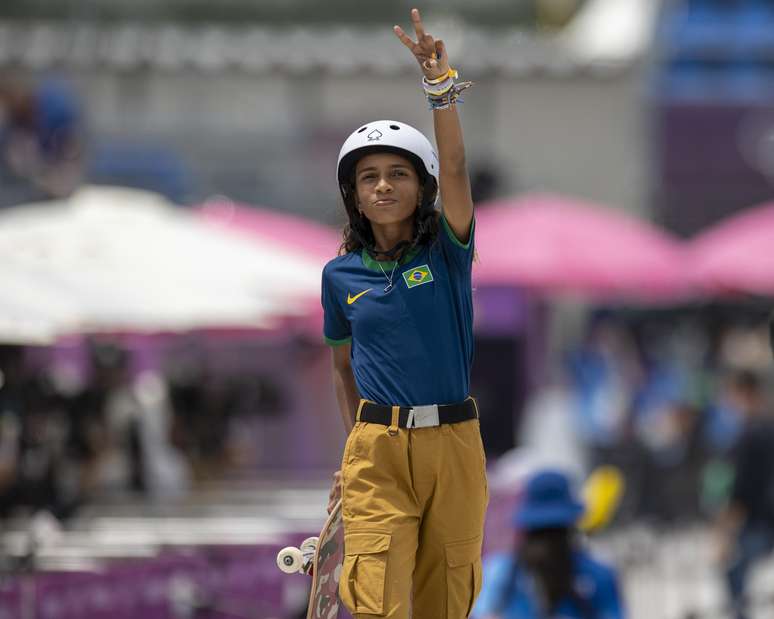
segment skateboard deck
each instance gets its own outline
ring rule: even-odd
[[[319,536],[318,544],[314,555],[312,571],[312,584],[307,619],[337,619],[339,607],[338,586],[343,561],[344,541],[344,532],[341,505],[339,500],[327,520]]]
[[[343,562],[344,536],[341,501],[338,501],[329,515],[318,537],[311,537],[304,540],[300,547],[287,547],[280,550],[277,556],[277,567],[286,574],[300,573],[311,575],[312,579],[307,615],[307,619],[337,619],[339,611],[338,585]]]

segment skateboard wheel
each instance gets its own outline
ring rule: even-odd
[[[301,570],[303,562],[303,556],[301,550],[295,547],[287,547],[278,552],[277,559],[277,564],[280,570],[285,573],[295,573]]]
[[[320,539],[316,536],[306,538],[301,544],[299,548],[300,548],[302,555],[302,565],[300,571],[306,574],[311,574],[313,568],[314,558],[317,548]]]
[[[306,539],[301,543],[299,547],[302,553],[309,551],[314,552],[318,544],[319,540],[320,539],[316,536],[306,538]]]

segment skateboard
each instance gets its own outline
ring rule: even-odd
[[[285,573],[304,573],[312,576],[312,582],[307,619],[337,619],[339,607],[338,586],[343,560],[344,535],[341,502],[339,501],[328,517],[319,536],[305,539],[299,547],[285,547],[277,554],[277,566]]]

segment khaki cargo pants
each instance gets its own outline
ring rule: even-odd
[[[484,517],[488,499],[485,463],[478,418],[462,422],[435,427],[405,429],[358,421],[347,439],[342,462],[342,499],[345,536],[345,556],[339,584],[340,598],[356,619],[376,616],[397,619],[461,619],[469,616],[481,585],[481,549]]]

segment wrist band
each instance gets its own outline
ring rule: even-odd
[[[427,85],[435,85],[445,81],[450,78],[458,78],[458,72],[454,69],[450,67],[448,71],[444,74],[437,78],[431,80],[425,77],[423,79]]]
[[[454,84],[451,89],[441,96],[428,95],[427,98],[430,111],[431,110],[448,109],[453,105],[464,102],[460,97],[461,93],[468,88],[472,86],[472,82],[468,81],[457,84]]]
[[[430,110],[443,109],[448,109],[454,104],[463,102],[460,96],[463,91],[472,86],[471,81],[456,83],[454,79],[458,77],[458,72],[451,68],[445,74],[437,78],[431,80],[424,76],[421,81],[422,87],[427,99]]]
[[[435,85],[429,85],[423,79],[423,83],[422,83],[424,91],[427,96],[440,96],[444,94],[450,90],[454,87],[454,79],[448,78],[445,80]]]

